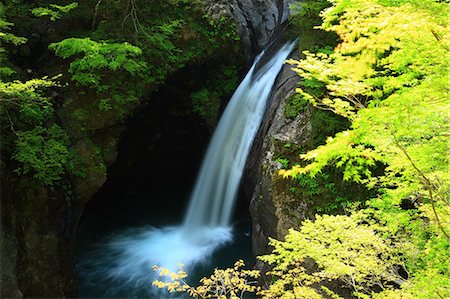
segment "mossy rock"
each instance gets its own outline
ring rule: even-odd
[[[284,113],[285,117],[289,119],[293,119],[297,117],[299,114],[305,112],[307,108],[308,110],[309,104],[309,102],[301,95],[297,93],[294,94],[287,99],[286,98],[286,103],[284,109]]]

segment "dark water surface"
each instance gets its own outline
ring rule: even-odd
[[[123,248],[111,249],[110,242],[117,242],[132,241],[128,248],[139,250],[139,243],[135,245],[133,240],[152,230],[181,224],[194,179],[196,174],[185,175],[183,180],[175,180],[171,174],[147,177],[148,185],[143,177],[133,178],[125,172],[112,169],[112,177],[98,193],[87,206],[78,230],[75,248],[76,270],[79,288],[78,293],[78,298],[168,298],[168,293],[155,292],[151,285],[153,278],[152,265],[144,265],[144,269],[148,269],[148,273],[140,274],[141,278],[130,281],[110,277],[110,271],[121,263],[127,263],[120,252]],[[207,260],[188,270],[189,282],[195,286],[201,277],[210,275],[215,268],[224,268],[232,266],[236,260],[243,259],[250,268],[254,260],[251,250],[251,224],[247,209],[248,200],[240,195],[233,223],[233,239],[215,251]],[[132,277],[134,270],[129,270],[126,276]],[[118,183],[120,175],[124,178],[122,185]],[[194,166],[190,170],[195,173]]]

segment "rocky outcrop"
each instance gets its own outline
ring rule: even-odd
[[[285,23],[289,15],[288,3],[291,1],[287,0],[233,0],[230,9],[232,15],[236,21],[238,29],[245,52],[244,53],[246,60],[250,60],[261,51],[261,50],[270,40],[275,32],[281,28],[281,24]]]
[[[236,23],[244,51],[245,60],[250,63],[253,59],[273,37],[275,33],[279,32],[288,19],[290,13],[289,6],[294,0],[221,0],[217,1],[209,0],[204,0],[206,9],[208,14],[217,19],[225,15],[232,16]]]
[[[70,198],[63,196],[61,190],[38,186],[29,179],[3,175],[1,209],[2,213],[1,230],[1,282],[0,293],[2,298],[71,298],[75,297],[75,282],[73,274],[70,241],[67,232],[71,208],[71,202]],[[6,168],[1,171],[8,171]]]
[[[117,153],[117,144],[122,127],[117,121],[104,126],[105,118],[92,112],[90,126],[101,129],[92,134],[70,123],[72,113],[83,106],[83,97],[78,97],[71,101],[71,96],[67,93],[67,102],[58,109],[60,121],[70,132],[74,138],[73,148],[78,157],[77,171],[83,171],[82,175],[72,175],[65,178],[64,183],[57,186],[41,186],[29,177],[15,175],[12,167],[2,167],[1,234],[1,284],[0,293],[2,298],[74,298],[76,294],[76,285],[73,264],[72,247],[76,229],[85,205],[105,182],[107,166],[115,161]]]

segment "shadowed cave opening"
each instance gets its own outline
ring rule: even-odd
[[[115,288],[114,283],[99,272],[89,259],[115,258],[105,256],[101,249],[102,243],[108,242],[108,238],[129,228],[158,227],[181,224],[198,171],[213,131],[203,120],[192,111],[191,93],[200,88],[213,70],[205,71],[208,66],[200,65],[186,68],[170,77],[158,91],[150,95],[148,104],[138,108],[132,117],[128,119],[118,147],[118,156],[116,162],[108,168],[108,179],[87,205],[80,223],[75,244],[76,269],[79,288],[79,297],[145,297],[147,292],[139,287]],[[251,225],[248,209],[249,199],[241,190],[237,199],[233,221],[233,241],[214,253],[211,261],[191,274],[193,282],[199,277],[211,274],[214,268],[230,267],[238,259],[244,259],[248,265],[253,262],[250,231]],[[231,95],[223,96],[221,110],[222,112]],[[152,284],[149,276],[148,285]]]

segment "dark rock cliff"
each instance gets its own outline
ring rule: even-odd
[[[279,32],[287,21],[289,16],[289,6],[294,0],[221,0],[217,1],[207,0],[203,0],[207,5],[209,13],[213,16],[219,17],[226,14],[232,16],[236,23],[239,33],[244,51],[245,60],[250,63],[253,59],[273,37],[275,33]]]
[[[70,199],[62,195],[63,193],[59,190],[37,186],[30,180],[16,178],[8,176],[2,182],[2,192],[1,209],[2,213],[1,234],[1,298],[19,298],[23,297],[34,298],[56,297],[61,298],[75,296],[75,284],[72,272],[71,244],[68,235],[68,224],[70,220]],[[7,171],[4,167],[1,171]]]
[[[72,146],[78,154],[83,164],[87,166],[86,176],[82,178],[76,177],[67,178],[69,191],[56,188],[45,188],[34,184],[31,180],[15,176],[11,165],[2,161],[1,228],[1,283],[0,292],[2,298],[72,298],[76,296],[76,283],[73,270],[72,243],[78,222],[82,214],[85,205],[104,183],[107,177],[107,166],[115,161],[117,153],[117,143],[124,125],[117,119],[109,119],[107,115],[94,113],[90,115],[89,132],[84,131],[71,122],[71,116],[89,100],[89,94],[82,98],[75,95],[65,94],[64,104],[58,107],[59,120],[75,139]],[[246,61],[250,61],[271,39],[288,17],[288,0],[247,0],[217,1],[205,0],[205,11],[218,18],[224,15],[231,15],[235,20],[242,40]],[[278,229],[276,207],[272,207],[269,198],[272,194],[270,182],[263,186],[259,185],[252,202],[252,214],[254,218],[254,245],[256,253],[260,253],[268,235],[273,236],[271,229]],[[286,69],[284,73],[293,78],[280,79],[271,110],[275,112],[283,97],[291,92],[296,80]],[[270,146],[267,141],[275,134],[275,127],[258,140],[264,140],[260,153],[263,154]],[[257,198],[265,192],[268,194],[266,198],[268,204],[258,204]],[[260,182],[270,180],[270,172],[264,172]],[[265,126],[278,123],[279,119],[270,121],[268,116]],[[268,160],[258,160],[259,165],[268,165],[272,162]],[[50,59],[44,55],[40,61]]]

